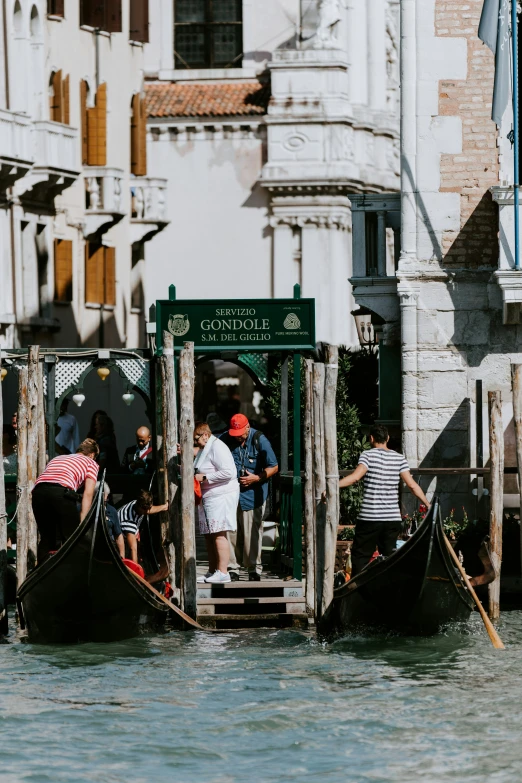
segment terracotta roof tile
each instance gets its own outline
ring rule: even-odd
[[[149,117],[214,117],[260,115],[265,114],[270,96],[270,88],[268,84],[263,85],[256,80],[246,82],[228,83],[149,83],[145,85],[147,112]]]

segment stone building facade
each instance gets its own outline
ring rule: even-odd
[[[520,273],[514,271],[512,215],[512,153],[506,137],[511,126],[511,109],[507,110],[501,129],[490,120],[494,70],[493,54],[476,37],[483,0],[428,0],[421,5],[414,0],[401,0],[402,115],[401,120],[401,250],[396,274],[362,275],[352,280],[356,302],[372,311],[374,321],[382,331],[383,346],[399,346],[402,368],[402,437],[407,458],[413,466],[438,467],[477,465],[476,419],[484,421],[484,459],[488,460],[487,427],[487,391],[502,390],[506,433],[506,464],[516,464],[513,447],[510,364],[522,361]],[[425,481],[438,489],[452,505],[470,501],[470,490],[477,487],[476,477]],[[482,381],[482,397],[477,398],[477,381]],[[506,482],[507,495],[516,489]],[[364,257],[357,260],[364,271]]]
[[[146,345],[143,290],[144,244],[166,225],[166,179],[154,176],[146,160],[146,123],[143,99],[143,46],[148,37],[147,1],[140,0],[6,0],[0,6],[0,262],[0,347],[16,347],[34,343],[50,346],[136,347]]]
[[[291,297],[294,284],[300,282],[303,296],[317,298],[317,340],[338,344],[358,344],[352,312],[356,308],[348,280],[352,275],[352,215],[350,194],[397,192],[399,185],[398,123],[399,47],[398,0],[234,0],[220,5],[222,16],[214,19],[214,6],[205,2],[153,0],[151,7],[151,41],[145,52],[150,161],[168,176],[170,224],[146,251],[146,301],[165,297],[169,282],[176,284],[178,298],[245,297]]]

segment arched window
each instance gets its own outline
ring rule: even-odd
[[[31,9],[30,22],[30,34],[32,39],[36,40],[40,38],[42,33],[40,17],[37,7],[34,4]]]
[[[22,34],[23,26],[23,15],[21,5],[19,1],[20,0],[16,0],[14,7],[13,14],[13,25],[15,34],[20,35]]]

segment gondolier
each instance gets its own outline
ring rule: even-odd
[[[362,504],[356,524],[355,535],[352,550],[352,577],[362,570],[377,548],[381,555],[388,556],[394,551],[402,520],[399,504],[399,484],[402,479],[410,491],[429,508],[429,503],[423,491],[411,475],[408,464],[403,455],[388,448],[389,435],[386,427],[382,425],[374,425],[370,431],[371,449],[363,452],[360,456],[358,466],[352,474],[341,479],[339,486],[344,489],[364,479],[364,492]]]
[[[86,517],[93,499],[98,472],[97,457],[100,449],[93,439],[86,439],[79,446],[76,454],[58,456],[51,460],[37,480],[32,493],[32,506],[40,537],[38,548],[38,563],[41,564],[49,555],[49,551],[54,551],[69,538],[80,523]],[[80,512],[77,505],[80,498],[77,492],[83,485],[84,489]]]

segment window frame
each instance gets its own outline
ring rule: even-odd
[[[64,18],[65,16],[64,10],[65,0],[47,0],[47,14],[48,16]]]
[[[205,9],[205,22],[176,22],[176,0],[174,0],[174,56],[176,68],[191,70],[202,69],[242,68],[243,52],[243,1],[238,0],[240,20],[235,21],[213,21],[213,6],[214,0],[203,0]],[[177,46],[176,42],[178,30],[192,28],[203,28],[204,34],[204,63],[196,65],[188,65],[177,52]],[[225,26],[239,28],[240,34],[239,52],[232,61],[225,63],[216,63],[214,55],[214,42],[212,29]]]
[[[80,0],[80,27],[89,27],[109,33],[117,33],[122,32],[122,0]]]

